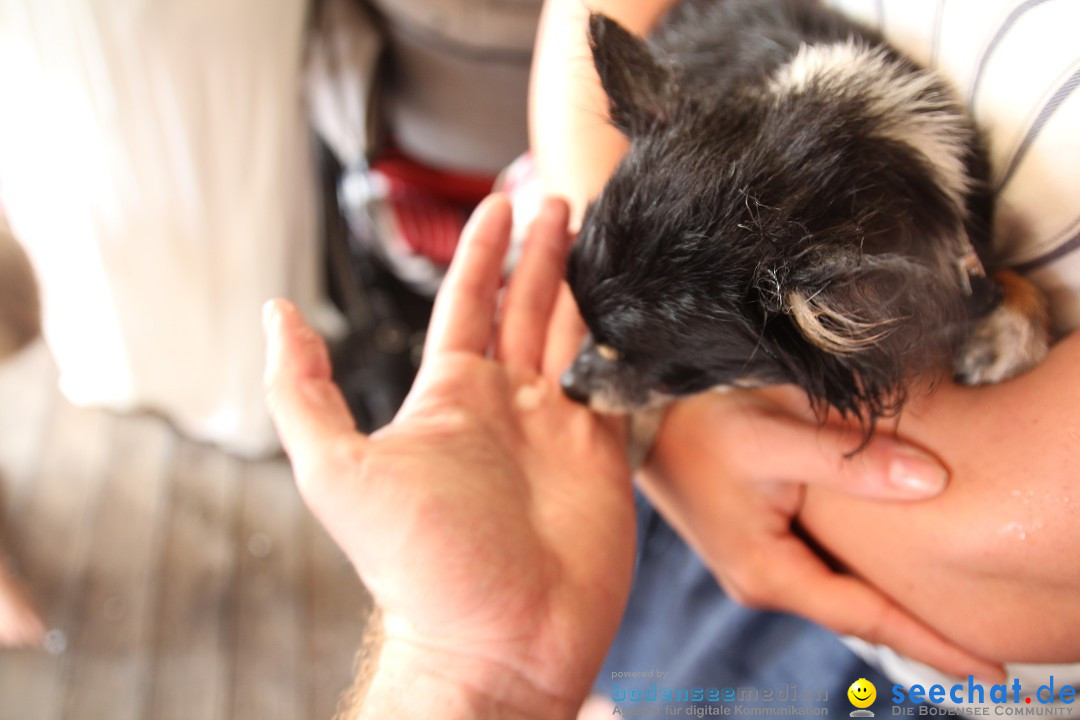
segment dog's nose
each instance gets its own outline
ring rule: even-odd
[[[576,402],[586,405],[589,403],[590,393],[579,381],[578,377],[570,368],[561,375],[560,383],[564,393],[568,398]]]

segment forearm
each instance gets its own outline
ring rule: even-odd
[[[674,0],[547,0],[542,13],[534,57],[530,89],[529,112],[531,146],[537,161],[546,192],[566,198],[571,206],[572,225],[576,228],[588,202],[597,195],[628,146],[627,140],[608,122],[608,104],[592,62],[587,35],[587,18],[590,11],[603,12],[633,32],[646,34]]]

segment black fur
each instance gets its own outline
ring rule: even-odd
[[[927,102],[957,117],[969,129],[965,161],[972,189],[960,208],[936,180],[929,158],[918,148],[874,132],[883,120],[862,98],[817,88],[779,95],[769,90],[770,79],[806,44],[832,44],[854,38],[868,45],[883,46],[882,38],[809,0],[683,0],[645,43],[600,14],[589,19],[594,61],[610,101],[611,120],[631,139],[631,149],[587,213],[568,267],[568,279],[592,337],[564,379],[573,394],[591,397],[606,383],[623,402],[607,409],[626,410],[717,386],[794,383],[805,389],[820,412],[830,406],[868,423],[899,409],[911,378],[941,371],[969,327],[970,297],[956,263],[964,232],[979,251],[985,247],[992,207],[986,187],[986,167],[973,126],[939,81],[927,94]],[[836,352],[811,341],[796,320],[791,298],[801,297],[878,328],[853,351]],[[888,62],[914,74],[921,71],[890,48]],[[596,343],[616,350],[618,360],[597,356]],[[849,332],[825,317],[827,331]]]

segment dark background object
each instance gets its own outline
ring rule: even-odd
[[[36,278],[28,257],[8,229],[0,207],[0,360],[14,354],[34,340],[41,332],[41,308]]]
[[[370,249],[373,243],[355,236],[341,212],[337,190],[342,168],[328,148],[320,143],[317,148],[324,222],[327,288],[331,299],[344,314],[348,323],[348,333],[330,348],[335,380],[339,385],[360,430],[370,432],[388,423],[399,408],[414,380],[422,352],[423,342],[433,303],[431,299],[411,291],[392,274]]]

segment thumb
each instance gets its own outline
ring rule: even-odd
[[[306,470],[316,465],[332,441],[346,435],[358,437],[353,419],[341,392],[332,381],[329,355],[325,344],[316,332],[307,324],[294,306],[283,300],[272,300],[263,307],[263,319],[267,342],[267,355],[264,381],[268,408],[283,445],[291,458],[299,481],[308,474]]]
[[[863,448],[863,431],[847,426],[827,425],[823,426],[783,413],[768,413],[764,421],[767,427],[748,428],[761,442],[767,439],[770,450],[753,454],[761,476],[773,479],[800,482],[871,499],[892,500],[915,500],[933,498],[944,490],[948,480],[948,471],[934,456],[894,437],[882,434],[874,435]]]

